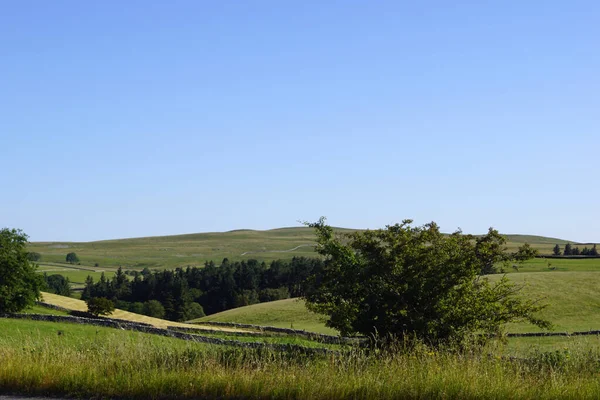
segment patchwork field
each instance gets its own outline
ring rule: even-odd
[[[585,271],[581,272],[573,271],[562,272],[512,273],[507,275],[511,281],[523,286],[523,295],[532,298],[543,297],[543,303],[548,304],[548,308],[542,313],[543,317],[553,322],[555,331],[570,332],[588,330],[600,330],[600,270],[593,272]],[[222,322],[232,322],[281,327],[301,329],[323,333],[332,333],[333,331],[324,325],[322,317],[306,310],[303,301],[296,299],[287,299],[266,303],[262,303],[238,308],[207,316],[190,322],[196,323],[209,321]],[[508,325],[507,331],[516,333],[523,332],[540,332],[539,328],[524,323]],[[489,278],[496,281],[502,275],[494,275]]]
[[[189,327],[188,324],[181,323],[160,319],[116,309],[109,317],[135,322],[146,323],[159,328],[165,328],[169,326]],[[84,301],[72,298],[44,292],[42,294],[42,301],[49,304],[71,310],[80,311],[87,311],[87,306]],[[198,329],[212,329],[227,332],[233,332],[240,331],[239,329],[215,327],[215,328],[198,325]]]
[[[190,323],[215,322],[229,322],[297,329],[320,333],[337,335],[337,331],[325,326],[323,318],[317,314],[308,311],[305,306],[303,301],[299,299],[286,299],[265,303],[261,303],[229,310],[190,321]]]
[[[359,349],[350,350],[351,354],[325,359],[314,359],[269,352],[257,352],[224,346],[206,345],[131,332],[75,325],[0,319],[0,354],[6,362],[0,366],[0,391],[15,387],[21,393],[138,398],[220,398],[224,397],[303,398],[399,398],[506,398],[598,398],[600,387],[597,378],[597,361],[600,357],[600,336],[556,337],[512,337],[504,341],[493,341],[485,351],[486,357],[440,354],[429,350],[403,353],[390,359],[369,357]],[[159,269],[202,264],[207,260],[255,258],[259,260],[286,259],[300,255],[314,257],[312,230],[305,228],[289,228],[263,232],[249,231],[118,240],[88,243],[34,243],[29,248],[42,254],[39,273],[61,273],[80,286],[90,274],[96,281],[103,272],[110,278],[117,268],[140,270],[145,267]],[[554,324],[553,331],[570,332],[600,329],[600,259],[558,259],[538,258],[506,271],[510,280],[523,286],[523,295],[533,298],[542,297],[548,308],[541,314]],[[184,323],[176,323],[117,310],[111,317],[145,323],[163,328],[167,326],[196,327],[206,337],[245,342],[322,347],[332,350],[349,349],[335,344],[326,345],[300,336],[262,335],[256,332],[203,324],[207,322],[229,322],[297,329],[335,335],[336,331],[325,326],[323,317],[307,311],[301,299],[288,299],[233,309]],[[508,247],[512,251],[525,242],[545,253],[550,253],[555,244],[565,245],[566,240],[510,234]],[[84,312],[88,308],[83,301],[45,293],[44,301]],[[519,323],[506,326],[509,332],[539,332],[538,328]],[[71,251],[77,252],[81,265],[64,264],[64,256]],[[25,312],[38,313],[62,313],[37,306]],[[85,366],[87,372],[83,374],[80,368],[63,368],[74,363]],[[525,362],[504,361],[507,354]],[[492,275],[490,280],[500,279],[501,275]]]
[[[219,262],[224,258],[235,260],[253,258],[263,262],[278,259],[290,259],[295,256],[313,257],[314,233],[311,228],[295,227],[269,230],[265,231],[241,230],[219,233],[203,233],[182,235],[112,240],[89,242],[37,242],[29,244],[29,251],[39,252],[42,256],[41,264],[64,263],[67,252],[75,252],[81,261],[81,267],[97,270],[102,269],[115,269],[121,266],[125,269],[160,268],[170,268],[189,265],[199,266],[210,260]],[[526,235],[507,235],[509,241],[508,246],[511,251],[526,242],[546,254],[550,254],[555,244],[565,245],[566,240]],[[354,230],[338,228],[339,232],[351,232]]]
[[[543,302],[549,305],[547,309],[542,312],[542,316],[553,322],[555,331],[568,331],[600,330],[600,285],[600,271],[591,272],[587,271],[583,272],[571,271],[562,272],[554,271],[550,272],[509,274],[509,279],[518,284],[525,285],[523,291],[524,295],[532,297],[544,297]],[[513,324],[506,329],[511,332],[533,332],[540,330],[536,328],[525,324]],[[493,279],[499,279],[495,275]]]
[[[580,271],[584,272],[587,271],[600,271],[600,258],[585,258],[573,259],[551,258],[537,258],[526,261],[523,265],[518,267],[518,272],[554,272],[569,271],[573,272]],[[508,273],[517,272],[514,268],[509,268],[506,272]]]

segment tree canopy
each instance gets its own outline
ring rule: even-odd
[[[66,262],[73,264],[77,263],[80,261],[78,257],[75,252],[71,252],[66,255]]]
[[[95,298],[91,298],[87,300],[88,312],[96,316],[104,315],[108,315],[112,313],[115,309],[115,305],[112,301],[106,298],[102,297],[97,297]]]
[[[48,275],[44,272],[44,277],[47,289],[53,293],[60,295],[70,297],[72,292],[69,277],[65,278],[63,275],[57,274]]]
[[[410,219],[380,230],[370,230],[348,234],[335,234],[322,217],[318,222],[307,224],[317,230],[317,252],[326,258],[321,272],[312,276],[305,298],[309,309],[328,316],[327,325],[346,335],[358,333],[369,336],[402,336],[415,337],[433,343],[464,340],[475,334],[499,334],[505,323],[522,320],[544,327],[550,327],[549,323],[536,317],[535,313],[544,307],[535,300],[526,300],[516,295],[520,288],[510,283],[505,276],[494,284],[480,274],[493,270],[498,264],[522,261],[536,252],[527,245],[516,253],[506,253],[503,237],[491,228],[485,236],[476,237],[458,232],[444,236],[434,222],[414,228]]]
[[[0,230],[0,313],[11,312],[17,312],[34,304],[40,297],[40,291],[44,284],[42,276],[36,273],[36,265],[30,262],[26,247],[28,239],[27,235],[20,230],[4,228]]]

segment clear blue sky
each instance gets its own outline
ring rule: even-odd
[[[262,229],[298,225],[298,220],[315,220],[323,214],[336,227],[377,228],[412,217],[419,224],[434,220],[446,231],[484,232],[490,225],[505,233],[539,234],[579,241],[600,241],[598,222],[600,134],[600,2],[592,1],[403,2],[399,1],[40,1],[17,0],[0,2],[0,226],[21,228],[34,240],[89,240],[251,228]]]

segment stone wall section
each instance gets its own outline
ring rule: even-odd
[[[270,332],[298,336],[323,343],[332,344],[351,344],[363,341],[367,338],[361,337],[346,337],[322,334],[306,331],[287,328],[280,328],[276,327],[234,323],[224,322],[209,322],[198,322],[202,325],[207,325],[236,328],[241,329],[250,329],[262,332]]]
[[[289,352],[305,354],[324,355],[338,354],[340,352],[324,348],[311,348],[299,345],[250,342],[245,342],[209,337],[166,329],[156,328],[146,324],[124,322],[121,320],[112,320],[107,318],[97,319],[69,316],[42,315],[40,314],[2,314],[0,318],[25,319],[50,322],[64,322],[123,329],[175,338],[201,343],[230,346],[254,349],[268,349],[276,351]]]

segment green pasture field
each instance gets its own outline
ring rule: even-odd
[[[87,242],[34,242],[29,245],[28,250],[40,253],[42,257],[41,263],[65,263],[66,253],[76,252],[82,265],[88,268],[98,263],[100,268],[116,268],[121,266],[125,269],[160,268],[169,268],[191,266],[202,266],[206,260],[218,263],[224,258],[232,260],[255,259],[262,261],[270,261],[276,259],[290,259],[295,256],[315,257],[313,248],[315,241],[314,231],[310,228],[302,227],[295,227],[262,231],[248,230],[241,230],[219,233],[206,233]],[[567,241],[559,239],[525,235],[508,235],[508,246],[511,251],[526,242],[546,254],[550,254],[555,244],[564,245]],[[348,233],[355,230],[338,228],[338,231]]]
[[[67,315],[69,314],[65,311],[58,310],[38,305],[34,305],[22,311],[22,313],[33,314],[55,315]]]
[[[262,334],[250,333],[246,335],[235,335],[225,332],[213,332],[209,333],[200,331],[193,333],[203,336],[235,341],[244,342],[266,343],[271,344],[294,345],[313,348],[326,348],[336,350],[350,349],[352,345],[338,344],[328,344],[297,336],[282,334]]]
[[[228,310],[190,321],[191,323],[214,322],[230,322],[287,328],[298,329],[313,332],[337,335],[339,332],[325,326],[323,317],[307,310],[303,301],[295,298],[263,303]]]
[[[93,272],[100,270],[104,270],[103,268],[97,267],[89,266],[78,264],[51,262],[38,262],[38,268],[51,271],[52,270],[60,269],[67,270],[83,270]]]
[[[37,271],[40,273],[46,272],[48,275],[57,274],[63,275],[65,278],[69,278],[70,282],[74,284],[78,284],[83,285],[87,277],[91,275],[95,283],[100,279],[102,272],[97,272],[74,270],[70,270],[56,271],[58,270],[51,271]],[[106,278],[110,279],[114,276],[115,272],[113,271],[106,271],[105,274]]]
[[[497,353],[519,357],[530,356],[539,352],[550,352],[557,351],[561,352],[580,353],[590,352],[593,353],[600,353],[600,336],[596,335],[590,335],[588,336],[561,336],[539,337],[522,337],[508,338],[505,345],[501,345],[496,348]]]
[[[542,312],[541,316],[551,321],[554,325],[554,331],[569,332],[591,330],[600,330],[600,272],[553,271],[533,273],[512,273],[507,275],[511,281],[523,286],[522,295],[531,298],[542,298],[542,302],[548,305],[547,309]],[[326,327],[321,316],[307,311],[302,301],[295,299],[287,299],[273,302],[263,303],[229,310],[191,321],[199,323],[208,321],[245,323],[259,325],[301,329],[322,333],[337,334],[334,330]],[[516,333],[527,332],[540,332],[540,328],[524,323],[516,323],[507,326],[507,331]],[[499,279],[503,275],[493,275],[489,277],[493,281]]]
[[[112,340],[150,343],[175,348],[184,348],[190,345],[202,346],[200,344],[169,338],[157,335],[152,335],[139,332],[72,323],[62,323],[0,318],[0,342],[7,344],[22,342],[24,346],[29,345],[35,346],[39,345],[59,348],[73,346],[77,348],[86,347],[87,342],[99,345]],[[55,314],[56,310],[45,309]]]
[[[87,276],[92,276],[92,277],[96,283],[100,278],[103,271],[106,277],[110,279],[114,274],[116,269],[97,268],[86,266],[75,265],[63,263],[38,263],[37,273],[45,273],[49,275],[58,274],[70,279],[69,280],[73,283],[75,287],[82,286],[85,282]]]
[[[518,267],[518,272],[547,272],[554,271],[552,272],[567,271],[600,271],[600,258],[583,258],[573,259],[551,258],[534,258],[523,263],[523,265]],[[515,268],[510,268],[505,272],[509,273],[516,272]]]
[[[201,266],[206,261],[220,262],[224,258],[239,260],[252,258],[260,260],[290,259],[294,256],[313,256],[314,232],[308,228],[284,228],[266,231],[240,230],[221,233],[206,233],[114,240],[80,243],[71,242],[67,243],[45,242],[30,243],[28,250],[42,254],[42,262],[64,262],[67,252],[76,252],[82,264],[89,265],[99,263],[100,267],[117,267],[122,265],[124,269],[161,268],[171,268],[190,265]]]
[[[573,353],[557,360],[540,357],[522,361],[470,353],[449,353],[421,347],[388,355],[371,356],[360,351],[346,355],[316,356],[243,349],[201,344],[135,332],[73,324],[0,319],[0,393],[6,393],[83,398],[148,399],[192,399],[196,398],[319,399],[354,398],[368,399],[427,398],[462,399],[468,398],[571,399],[594,399],[600,397],[600,385],[598,363],[599,353]]]
[[[554,324],[554,331],[569,331],[600,330],[600,271],[594,272],[562,271],[552,271],[550,272],[516,273],[506,275],[513,282],[523,286],[522,295],[532,298],[543,298],[542,302],[549,305],[540,315],[549,320]],[[535,332],[541,330],[528,324],[521,323],[519,324],[510,324],[506,329],[510,332]],[[500,275],[493,275],[490,279],[499,279]]]

